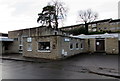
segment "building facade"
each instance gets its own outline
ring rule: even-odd
[[[97,32],[95,31],[100,32],[104,32],[102,31],[111,32],[116,32],[120,31],[120,19],[114,19],[116,20],[109,19],[105,19],[107,20],[102,20],[89,23],[89,24],[88,28],[89,32]]]
[[[81,27],[85,27],[85,25],[83,24],[80,24],[76,25],[68,26],[60,28],[62,31],[68,31],[81,28]]]
[[[59,35],[50,35],[48,36],[35,36],[28,38],[24,38],[23,45],[24,43],[23,50],[23,56],[28,57],[44,58],[47,59],[60,59],[71,56],[76,54],[80,54],[81,53],[86,52],[85,43],[85,41],[79,38],[75,38],[67,36]]]
[[[88,45],[88,49],[87,52],[92,53],[97,52],[101,53],[102,51],[102,53],[113,54],[119,54],[120,52],[120,34],[118,33],[114,34],[110,34],[106,33],[106,34],[92,35],[83,35],[73,36],[76,37],[88,40],[89,41],[85,43],[89,43],[86,45]]]
[[[69,35],[69,34],[62,31],[60,29],[56,30],[52,28],[46,27],[37,27],[33,28],[23,29],[19,30],[11,31],[8,32],[9,42],[5,42],[6,47],[8,44],[9,43],[9,46],[11,53],[20,53],[25,57],[43,58],[46,59],[55,59],[53,60],[65,58],[71,56],[82,53],[89,53],[100,52],[110,54],[119,54],[120,52],[120,34],[109,34],[93,35],[81,35],[75,36]],[[119,20],[109,21],[108,23],[108,20],[104,20],[105,23],[104,27],[107,27],[109,22],[110,23],[115,27],[115,26],[117,27],[118,25],[117,26],[112,23],[116,22],[115,23],[119,24]],[[90,23],[97,29],[101,25],[103,25],[103,21],[99,22],[96,23],[98,24],[96,25],[94,25],[96,22]],[[97,27],[96,27],[97,25],[99,26]],[[12,39],[12,41],[9,40]],[[110,29],[110,26],[109,27]]]
[[[22,30],[9,31],[8,33],[8,37],[12,39],[14,39],[14,47],[16,48],[16,52],[23,53],[23,38],[26,37],[37,36],[41,36],[54,35],[68,35],[68,34],[59,30],[57,31],[51,28],[45,27],[34,27],[35,28],[20,29]]]
[[[21,30],[9,31],[9,38],[14,39],[13,45],[11,46],[14,46],[15,52],[21,53],[24,57],[33,57],[37,58],[54,59],[59,59],[81,53],[86,52],[87,46],[86,44],[85,46],[85,40],[83,39],[78,38],[70,37],[68,33],[63,32],[59,30],[55,30],[51,28],[45,27],[37,27],[35,28],[23,29]]]
[[[107,19],[103,20],[100,20],[89,23],[88,24],[88,31],[91,32],[105,32],[103,31],[108,32],[120,32],[120,19],[113,19],[115,20],[111,19]],[[79,24],[77,25],[69,26],[61,28],[60,29],[64,31],[67,31],[77,29],[79,30],[79,28],[84,27],[86,26],[83,24]]]

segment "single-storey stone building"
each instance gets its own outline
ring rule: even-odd
[[[0,54],[4,54],[13,53],[15,51],[11,48],[14,48],[12,47],[13,41],[13,39],[10,39],[7,37],[0,36]]]
[[[51,35],[47,36],[38,36],[28,37],[30,38],[26,37],[22,40],[24,40],[23,43],[24,47],[23,45],[23,56],[30,57],[44,58],[49,59],[59,59],[70,56],[81,53],[86,52],[85,45],[85,41],[79,38],[75,38],[66,36],[58,35]]]
[[[73,37],[70,37],[68,33],[63,32],[58,29],[59,30],[52,29],[54,28],[44,27],[34,27],[36,28],[20,29],[22,30],[9,31],[8,36],[10,37],[8,38],[14,39],[13,45],[14,45],[15,52],[21,53],[23,56],[28,57],[44,58],[49,59],[61,59],[61,58],[70,56],[81,53],[86,52],[85,41],[84,39],[77,38]]]
[[[38,27],[23,29],[19,30],[11,31],[8,32],[8,38],[13,40],[11,42],[11,44],[9,41],[9,46],[11,49],[11,53],[20,53],[25,57],[46,58],[44,59],[60,59],[62,58],[71,56],[76,54],[85,53],[89,53],[100,52],[110,54],[119,54],[120,52],[120,34],[111,34],[105,33],[107,34],[91,35],[83,35],[73,36],[58,29],[59,30],[56,30],[52,28],[41,26],[43,27]],[[7,44],[6,42],[5,44]]]
[[[119,54],[120,52],[120,34],[118,33],[114,34],[110,34],[106,33],[106,34],[92,35],[82,35],[74,36],[72,37],[76,37],[88,40],[88,45],[87,43],[88,47],[88,50],[86,52],[92,53],[97,52],[101,52],[109,54]]]
[[[14,39],[14,44],[15,52],[22,53],[23,53],[23,38],[26,37],[39,36],[55,35],[68,35],[66,33],[59,30],[57,31],[52,28],[41,26],[42,27],[37,27],[24,29],[11,31],[8,32],[8,36],[10,39]]]

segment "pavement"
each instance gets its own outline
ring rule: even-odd
[[[45,63],[53,61],[51,60],[43,59],[35,58],[23,57],[22,54],[9,54],[5,55],[1,55],[0,58],[0,59],[7,60],[12,60],[19,61],[32,62],[40,62]]]
[[[95,64],[89,66],[87,65],[88,66],[83,66],[78,64],[74,65],[76,64],[74,63],[70,65],[70,62],[72,58],[70,58],[67,60],[56,60],[58,61],[52,60],[42,59],[34,58],[30,58],[24,57],[20,54],[7,54],[9,55],[4,55],[0,56],[0,59],[7,60],[21,61],[28,62],[32,62],[47,63],[55,63],[57,65],[58,64],[59,66],[63,64],[64,63],[68,64],[70,68],[71,65],[71,69],[70,70],[79,71],[84,73],[85,72],[86,72],[99,75],[107,76],[111,77],[118,78],[120,77],[120,72],[119,74],[118,68],[115,68],[111,67],[113,68],[109,67],[102,67],[97,65],[93,65]],[[77,61],[75,58],[79,58],[78,57],[74,57],[72,61],[74,61],[74,59]],[[78,66],[78,68],[82,67],[82,69],[77,69]],[[69,70],[68,68],[66,69]],[[59,64],[57,63],[59,62]]]

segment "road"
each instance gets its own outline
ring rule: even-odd
[[[2,65],[2,78],[5,79],[116,79],[113,77],[106,76],[94,74],[93,73],[89,73],[87,69],[94,69],[95,67],[100,68],[100,67],[105,68],[118,69],[118,56],[116,55],[78,55],[64,60],[51,62],[45,63],[26,62],[22,61],[7,60],[3,60],[1,64],[0,63],[0,68]]]

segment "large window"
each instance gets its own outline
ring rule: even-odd
[[[74,44],[70,43],[70,50],[73,50],[73,45]]]
[[[92,27],[96,27],[96,24],[92,24]]]
[[[80,44],[76,43],[76,49],[79,49],[79,45]]]
[[[50,42],[38,42],[38,51],[42,52],[46,51],[44,52],[50,51]]]
[[[30,43],[28,43],[27,51],[32,51],[32,44]]]
[[[81,43],[81,49],[83,49],[83,43]]]

